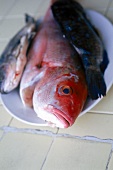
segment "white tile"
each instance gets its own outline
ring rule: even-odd
[[[96,1],[92,0],[78,0],[78,2],[80,2],[82,6],[87,7],[85,8],[96,9],[94,10],[99,9],[104,9],[102,8],[106,9],[107,9],[107,8],[109,1],[103,0],[94,0]]]
[[[45,14],[48,9],[50,5],[50,1],[52,0],[42,0],[38,7],[37,11],[34,13],[41,13],[42,15],[46,15]]]
[[[110,0],[110,3],[109,8],[113,8],[113,0]]]
[[[11,118],[12,118],[9,114],[0,103],[0,126],[4,126],[8,125],[11,120]]]
[[[112,156],[108,166],[108,170],[113,170],[113,154],[112,152]]]
[[[109,9],[106,15],[109,20],[113,23],[113,7]]]
[[[113,114],[113,85],[110,90],[109,90],[107,94],[95,107],[90,110],[90,112],[104,113],[108,113]]]
[[[111,144],[97,143],[89,141],[83,141],[74,139],[66,138],[57,138],[53,144],[53,145],[45,162],[43,170],[104,170],[106,169],[106,165],[111,148]]]
[[[20,121],[15,119],[14,117],[10,125],[12,127],[14,127],[24,129],[35,129],[44,131],[48,130],[46,131],[50,131],[54,133],[57,133],[57,128],[46,127],[42,126],[37,126],[29,125]]]
[[[11,37],[12,38],[25,24],[24,18],[18,19],[20,18],[16,18],[14,19],[5,19],[4,21],[0,26],[0,41],[9,41]]]
[[[7,41],[3,41],[5,42],[0,42],[0,56],[2,54],[8,43]]]
[[[102,114],[94,113],[86,113],[86,114],[78,118],[73,126],[69,128],[65,129],[59,129],[59,133],[68,134],[70,134],[76,136],[94,136],[98,138],[105,139],[113,139],[113,131],[110,129],[113,129],[113,115]]]
[[[10,133],[6,135],[5,135],[3,139],[1,140],[0,145],[0,169],[3,170],[38,170],[40,169],[45,158],[51,143],[52,139],[53,138],[41,136],[35,135],[26,134],[16,133]]]
[[[16,0],[8,0],[10,1],[6,0],[0,0],[0,16],[4,16],[8,13],[15,1]]]
[[[3,134],[3,131],[0,130],[0,142]]]
[[[10,16],[16,16],[19,17],[17,16],[22,16],[26,13],[34,15],[35,13],[35,11],[37,11],[39,6],[42,2],[42,0],[21,0],[17,1],[13,8],[12,8],[8,14]]]

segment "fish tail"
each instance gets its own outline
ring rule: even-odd
[[[108,55],[105,49],[104,48],[103,55],[103,60],[100,64],[100,69],[103,74],[104,74],[105,71],[109,63],[109,60]]]
[[[103,75],[101,71],[88,68],[89,69],[84,70],[86,71],[86,79],[88,87],[89,95],[93,100],[95,100],[102,96],[105,96],[106,94],[106,85],[104,80]]]
[[[35,23],[35,19],[31,16],[29,14],[25,13],[25,22],[28,23]]]

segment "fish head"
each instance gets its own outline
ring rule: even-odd
[[[9,57],[8,62],[4,62],[1,64],[0,65],[0,92],[3,93],[7,93],[12,90],[14,85],[13,86],[12,79],[14,79],[16,66],[16,62],[14,58],[10,58]]]
[[[73,74],[65,74],[67,75],[62,75],[62,76],[49,82],[42,85],[38,85],[35,89],[34,93],[33,98],[34,109],[38,116],[39,117],[48,122],[48,124],[53,126],[63,128],[68,128],[70,125],[71,127],[80,113],[86,100],[87,96],[87,88],[85,84],[80,82],[78,76]]]

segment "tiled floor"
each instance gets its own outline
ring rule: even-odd
[[[82,116],[78,118],[73,126],[67,129],[62,129],[46,127],[41,127],[28,125],[21,122],[11,117],[3,107],[0,101],[0,170],[112,170],[113,168],[113,86],[112,86],[106,97],[89,112]],[[49,0],[8,0],[0,0],[0,55],[11,37],[24,25],[24,13],[28,13],[34,15],[38,17],[44,14],[49,4]],[[80,0],[81,4],[85,7],[93,9],[98,11],[106,16],[113,22],[113,0]]]

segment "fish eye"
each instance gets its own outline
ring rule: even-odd
[[[73,92],[71,87],[69,86],[62,86],[60,89],[60,94],[65,95],[71,95],[72,93]]]

